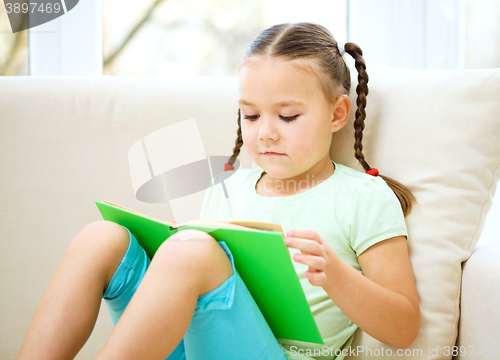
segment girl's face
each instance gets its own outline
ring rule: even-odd
[[[333,169],[329,155],[332,133],[343,127],[347,121],[350,109],[350,102],[347,96],[341,96],[335,101],[327,101],[321,86],[316,77],[289,61],[271,57],[255,56],[246,61],[240,70],[240,88],[241,129],[244,144],[252,160],[268,174],[271,180],[282,179],[304,179],[307,174],[321,177],[329,171],[331,176]],[[282,155],[266,155],[265,152],[274,152]],[[348,102],[348,106],[343,106]]]

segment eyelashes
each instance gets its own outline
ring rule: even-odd
[[[281,116],[280,114],[280,118],[286,122],[290,122],[296,120],[299,115],[298,113],[297,115],[289,116]],[[249,121],[254,121],[259,118],[260,115],[244,115],[244,119],[251,120]]]
[[[296,114],[298,115],[288,116],[281,116],[279,117],[287,122],[293,121],[300,115]]]

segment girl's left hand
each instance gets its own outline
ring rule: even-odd
[[[294,254],[293,259],[295,261],[309,266],[308,270],[304,273],[306,277],[312,285],[325,287],[333,277],[334,264],[338,261],[339,257],[331,247],[319,235],[314,229],[294,229],[287,232],[285,240],[286,245],[291,248],[295,248],[300,250],[301,254]]]

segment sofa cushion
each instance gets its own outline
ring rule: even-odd
[[[369,165],[378,169],[381,174],[395,179],[407,186],[414,194],[418,203],[406,219],[409,235],[408,242],[410,258],[416,281],[421,308],[421,322],[419,335],[409,349],[416,349],[411,359],[451,359],[450,347],[456,344],[459,318],[462,263],[469,258],[480,236],[500,174],[500,69],[474,70],[418,70],[400,69],[370,65],[367,70],[369,76],[365,128],[363,135],[363,152]],[[353,71],[351,95],[353,110],[348,124],[333,136],[331,155],[333,160],[365,172],[354,156],[354,121],[357,74],[352,66]],[[360,346],[373,350],[387,347],[358,328],[352,347]],[[356,359],[372,358],[365,353]],[[429,347],[440,351],[429,353]],[[418,349],[424,351],[419,356]]]

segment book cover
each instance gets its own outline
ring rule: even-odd
[[[233,254],[235,267],[248,289],[277,339],[293,340],[307,343],[324,344],[293,266],[289,251],[284,242],[284,235],[281,225],[271,223],[247,221],[217,221],[199,220],[187,221],[181,224],[175,224],[162,221],[109,202],[95,201],[97,206],[104,220],[112,221],[128,228],[145,250],[148,256],[152,259],[159,246],[172,235],[181,230],[188,229],[195,229],[208,233],[218,241],[224,241]]]

